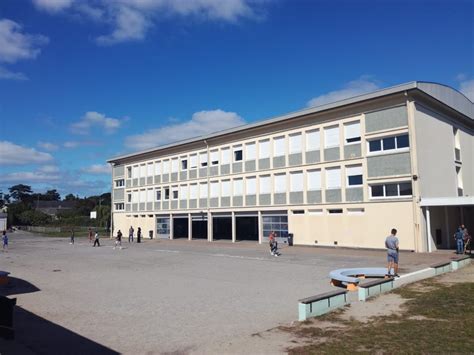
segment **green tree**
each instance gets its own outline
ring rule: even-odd
[[[31,186],[26,185],[22,184],[18,184],[9,188],[10,196],[17,201],[24,202],[30,202],[31,200],[32,193]]]
[[[52,217],[40,211],[34,210],[28,210],[24,211],[18,215],[18,219],[22,225],[29,225],[36,226],[48,224],[52,219]]]
[[[72,193],[68,194],[64,197],[64,201],[73,201],[78,200],[78,198],[72,194],[70,194]]]
[[[56,191],[58,190],[54,189],[52,190],[48,190],[44,195],[44,200],[49,201],[60,201],[60,194]]]

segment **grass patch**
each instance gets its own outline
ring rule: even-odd
[[[412,285],[393,291],[408,300],[404,305],[402,314],[374,318],[371,322],[365,323],[354,321],[348,326],[347,322],[339,321],[347,326],[338,330],[333,328],[327,330],[316,327],[313,331],[292,329],[293,333],[307,339],[311,339],[312,344],[289,349],[289,354],[295,355],[304,354],[350,354],[355,352],[370,353],[431,353],[472,353],[474,348],[474,338],[472,334],[472,327],[474,323],[474,283],[462,283],[446,286],[432,280],[428,280],[417,285]],[[326,338],[324,342],[320,342],[317,338]],[[335,321],[332,316],[330,321]]]

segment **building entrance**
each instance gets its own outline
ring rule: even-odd
[[[182,238],[187,239],[188,237],[188,229],[189,231],[188,224],[188,218],[186,217],[174,217],[173,220],[173,239],[180,239]]]
[[[213,240],[232,240],[232,217],[230,216],[213,216]]]
[[[236,216],[236,240],[242,241],[244,240],[257,241],[257,243],[259,239],[258,226],[258,216]]]

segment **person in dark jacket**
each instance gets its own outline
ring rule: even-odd
[[[461,226],[460,226],[454,234],[454,238],[456,241],[456,254],[463,254],[464,250],[464,232]]]
[[[138,227],[137,232],[137,243],[141,243],[141,229],[142,228]]]

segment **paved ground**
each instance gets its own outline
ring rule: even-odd
[[[0,289],[0,293],[17,297],[19,308],[16,315],[17,339],[15,345],[0,342],[0,354],[4,345],[13,351],[20,349],[23,354],[28,350],[34,353],[177,353],[247,353],[253,334],[297,320],[297,300],[330,290],[328,274],[334,268],[365,266],[385,266],[385,251],[325,248],[285,247],[280,258],[270,256],[267,246],[248,242],[235,243],[177,240],[148,241],[130,246],[126,241],[123,250],[113,250],[113,241],[102,238],[102,247],[93,249],[86,238],[77,238],[74,247],[66,239],[41,237],[25,232],[17,232],[10,235],[10,249],[8,253],[0,253],[0,269],[9,271],[14,279],[11,288]],[[452,256],[451,252],[420,254],[401,252],[401,273],[417,270]],[[271,353],[275,350],[260,344],[254,353]]]

